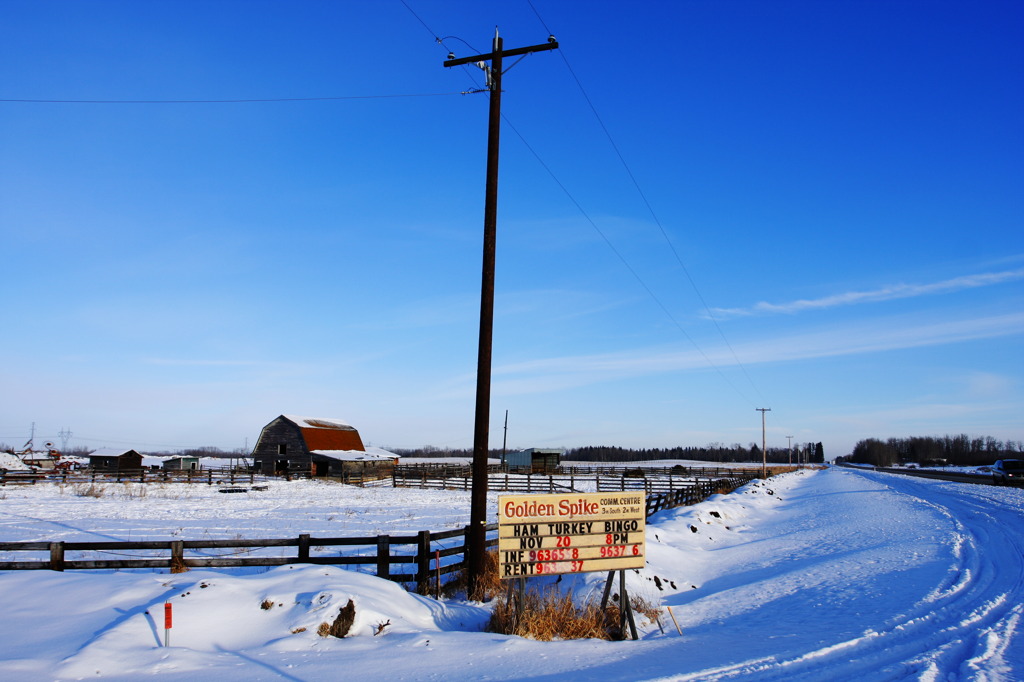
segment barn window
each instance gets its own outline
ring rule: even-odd
[[[279,455],[283,455],[287,454],[287,445],[285,444],[279,444],[278,447],[278,453]]]

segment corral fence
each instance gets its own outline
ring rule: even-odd
[[[192,568],[269,567],[293,564],[316,564],[364,567],[380,577],[403,583],[412,583],[422,590],[441,583],[443,577],[461,569],[464,565],[466,528],[435,532],[424,530],[412,535],[385,535],[354,537],[313,537],[307,534],[281,539],[251,539],[67,542],[28,542],[0,543],[0,553],[27,552],[42,553],[45,557],[30,561],[0,561],[0,570],[163,569],[178,572]],[[647,516],[665,509],[698,503],[714,494],[730,492],[757,477],[749,470],[729,477],[692,481],[672,489],[659,491],[635,486],[644,480],[620,476],[600,479],[609,484],[602,491],[647,490]],[[497,524],[488,524],[486,546],[495,547]],[[285,555],[268,556],[266,551],[296,547]],[[349,547],[349,552],[326,553],[327,547]],[[96,558],[97,554],[122,555],[117,559]],[[210,550],[225,552],[211,556]],[[81,558],[69,558],[76,553]]]
[[[220,468],[205,468],[194,470],[164,470],[142,469],[118,470],[80,469],[61,471],[34,471],[0,470],[0,487],[11,485],[28,485],[43,482],[52,482],[60,484],[130,483],[175,483],[217,485],[231,485],[282,480],[288,481],[312,478],[308,472],[284,472],[279,475],[268,475],[242,469]],[[356,472],[337,476],[318,476],[317,480],[328,480],[359,486],[390,483],[390,476],[384,477]]]
[[[172,572],[181,572],[193,568],[270,567],[294,564],[336,565],[372,568],[377,576],[398,582],[424,586],[462,568],[467,527],[440,532],[422,531],[412,535],[387,535],[327,538],[301,534],[296,538],[271,539],[181,540],[161,541],[39,542],[0,543],[0,552],[34,552],[47,554],[47,559],[29,561],[1,561],[0,570],[151,569],[168,569]],[[100,559],[91,558],[69,559],[68,553],[106,553],[149,552],[134,558]],[[239,553],[251,553],[261,550],[293,547],[297,549],[287,556],[238,556]],[[488,524],[486,546],[497,546],[497,524]],[[350,554],[323,554],[325,548],[340,546],[358,548]],[[231,555],[203,556],[202,550],[229,550]],[[394,566],[401,566],[405,570],[395,571]]]
[[[521,493],[548,493],[598,491],[644,491],[649,495],[673,493],[680,490],[711,488],[730,491],[760,476],[760,469],[716,469],[696,468],[683,471],[673,468],[655,470],[631,468],[623,470],[590,472],[585,470],[550,474],[526,473],[522,474],[488,473],[488,490],[493,491]],[[446,470],[416,466],[397,466],[391,476],[393,487],[410,487],[428,489],[469,491],[472,487],[472,475],[468,470],[453,468]],[[768,471],[771,476],[793,469],[790,467],[775,467]]]

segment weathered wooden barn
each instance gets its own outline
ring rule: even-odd
[[[522,451],[507,454],[505,462],[510,472],[527,473],[555,473],[559,465],[560,458],[564,451],[560,449],[550,449],[530,448]]]
[[[352,426],[340,420],[281,415],[264,427],[252,453],[255,471],[266,474],[298,474],[314,476],[356,476],[377,478],[390,475],[398,456],[382,451],[367,452],[357,430]]]
[[[125,450],[110,448],[103,448],[88,454],[90,468],[100,471],[136,471],[141,469],[143,456],[134,449]]]

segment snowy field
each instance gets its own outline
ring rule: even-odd
[[[0,572],[0,679],[12,681],[95,679],[136,680],[547,680],[1024,680],[1024,639],[1021,635],[1024,587],[1024,490],[941,482],[859,470],[830,469],[787,474],[693,506],[659,513],[647,521],[648,567],[628,576],[630,591],[673,610],[683,634],[678,633],[666,611],[658,622],[641,622],[641,640],[539,642],[483,632],[490,605],[420,597],[370,575],[327,566],[291,566],[272,569],[196,570],[181,574],[134,571]],[[468,520],[469,493],[380,488],[364,489],[299,480],[243,495],[225,495],[205,486],[111,486],[102,497],[87,497],[51,484],[0,489],[0,536],[4,541],[264,537],[393,534],[458,527]],[[348,639],[322,638],[315,631],[352,598],[357,620]],[[591,574],[561,581],[580,597],[599,596],[604,575]],[[163,647],[163,602],[175,605],[170,647]]]

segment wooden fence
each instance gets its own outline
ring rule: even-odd
[[[295,538],[275,539],[178,540],[165,541],[37,542],[0,543],[0,552],[40,552],[48,554],[46,559],[30,561],[1,561],[0,570],[160,569],[178,572],[192,568],[267,567],[294,564],[311,564],[373,567],[377,576],[398,582],[423,584],[427,581],[449,574],[463,567],[466,527],[442,532],[421,531],[413,535],[388,535],[326,538],[302,534]],[[202,556],[194,551],[211,549],[240,550],[245,553],[276,547],[297,548],[287,556]],[[140,552],[159,552],[161,556],[112,559],[69,559],[67,554],[91,552]],[[362,551],[352,554],[319,554],[312,551],[335,546],[360,547]],[[488,524],[487,547],[497,546],[497,524]],[[395,565],[407,567],[404,571],[392,570]],[[404,552],[393,552],[393,548],[410,548]]]
[[[277,566],[299,563],[363,566],[371,566],[379,577],[400,583],[413,583],[421,587],[463,567],[467,528],[437,531],[423,530],[408,536],[373,536],[353,538],[314,538],[306,534],[293,538],[265,540],[183,540],[128,542],[52,542],[0,543],[0,552],[43,552],[47,558],[31,561],[0,561],[0,570],[53,570],[138,568],[180,570],[211,567]],[[732,475],[696,480],[672,476],[638,478],[626,475],[593,477],[599,492],[644,491],[647,495],[646,516],[671,508],[696,504],[718,493],[728,493],[757,477],[759,472],[749,470],[728,470]],[[552,493],[572,491],[574,485],[591,477],[543,475],[490,476],[490,485],[505,480],[507,492]],[[68,558],[68,554],[89,553],[159,552],[159,556],[138,556],[118,559]],[[296,548],[295,553],[284,556],[238,556],[272,548]],[[487,547],[497,546],[497,524],[487,524]],[[349,554],[325,554],[326,547],[360,548]],[[229,550],[231,555],[203,556],[201,550]],[[403,571],[395,571],[392,566],[407,566]],[[403,552],[392,552],[397,548],[410,548]],[[464,485],[462,477],[453,480]]]
[[[34,484],[38,482],[52,482],[62,484],[83,484],[116,482],[159,483],[181,483],[214,485],[264,481],[270,478],[249,471],[226,469],[170,470],[139,469],[114,471],[91,469],[84,469],[60,471],[40,471],[36,472],[24,471],[0,470],[0,486],[23,484]]]
[[[0,561],[0,570],[167,569],[173,572],[191,568],[266,567],[293,564],[318,564],[372,567],[377,576],[399,582],[423,585],[463,568],[466,528],[435,532],[424,530],[412,535],[385,535],[354,537],[315,537],[302,533],[297,538],[257,539],[67,542],[30,542],[0,543],[0,552],[43,552],[47,558],[30,561]],[[755,477],[749,473],[730,477],[702,480],[665,491],[648,491],[646,511],[647,517],[661,510],[697,503],[716,493],[730,492]],[[159,556],[137,556],[117,559],[67,558],[70,553],[158,552]],[[286,556],[237,556],[271,548],[293,548],[295,552]],[[611,486],[601,488],[609,491],[637,489],[620,486],[640,479],[621,477],[604,477],[608,482],[619,481],[619,487]],[[340,546],[362,548],[350,554],[323,554],[323,548]],[[487,547],[495,547],[497,524],[488,524]],[[233,555],[203,556],[201,550],[230,550]],[[405,566],[405,571],[394,571],[392,566]],[[410,548],[403,552],[393,552],[393,548]],[[553,479],[546,476],[534,476],[533,479]]]
[[[0,486],[34,484],[38,482],[52,482],[62,484],[120,483],[174,483],[220,485],[230,485],[281,480],[287,481],[312,478],[308,472],[293,472],[280,475],[268,475],[237,469],[208,468],[196,470],[163,470],[141,469],[114,471],[87,469],[63,471],[24,471],[0,470]],[[383,478],[357,472],[336,476],[319,476],[316,480],[328,480],[353,485],[391,484],[390,476]]]
[[[651,495],[693,489],[703,486],[734,488],[758,477],[760,472],[748,469],[736,470],[726,470],[724,475],[702,477],[691,475],[666,474],[641,477],[626,475],[574,474],[488,474],[488,489],[492,491],[521,493],[548,493],[594,491],[642,491]],[[472,487],[472,479],[470,475],[450,476],[446,477],[426,470],[413,471],[396,469],[392,475],[392,487],[411,487],[427,489],[470,491]]]

